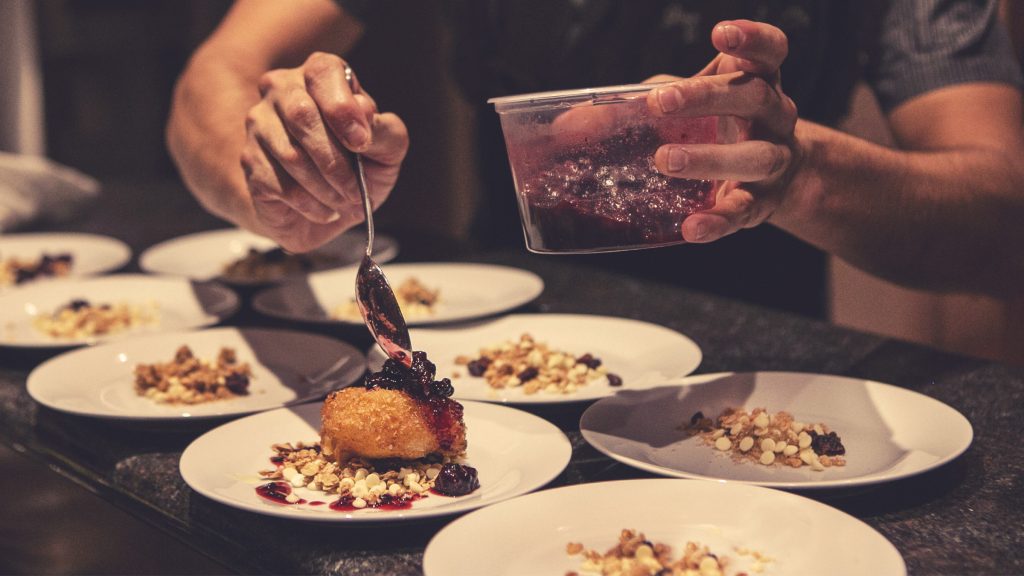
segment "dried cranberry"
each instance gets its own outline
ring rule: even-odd
[[[441,494],[451,496],[460,496],[468,494],[476,490],[480,486],[476,468],[458,464],[449,463],[443,466],[435,481],[434,490]]]
[[[15,284],[21,284],[35,279],[37,275],[35,270],[20,268],[16,268],[15,271]]]
[[[812,430],[810,433],[812,440],[811,446],[814,452],[818,455],[823,455],[832,456],[845,454],[845,448],[842,443],[840,437],[833,431],[826,434],[819,434]]]
[[[623,385],[623,380],[619,375],[611,373],[606,374],[609,386],[615,387],[619,387]]]
[[[246,375],[238,373],[233,373],[226,376],[225,383],[226,387],[232,392],[236,394],[247,394],[249,383],[249,379]]]
[[[89,301],[84,299],[72,299],[65,307],[73,311],[78,311],[82,309],[90,306]]]
[[[538,369],[534,367],[528,367],[518,374],[517,377],[520,381],[520,382],[525,383],[535,378],[539,375]]]
[[[598,368],[602,363],[601,359],[594,357],[591,353],[587,353],[580,357],[575,361],[579,364],[584,364],[589,368],[593,370]]]
[[[478,358],[480,359],[470,361],[467,365],[467,369],[470,374],[475,377],[479,377],[483,376],[486,370],[490,366],[491,360],[485,357]]]

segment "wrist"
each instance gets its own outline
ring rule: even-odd
[[[768,222],[788,230],[794,223],[812,221],[820,210],[825,200],[825,186],[821,165],[823,157],[821,127],[805,120],[798,120],[794,130],[792,150],[793,155],[788,173],[783,179],[777,207],[768,218]]]

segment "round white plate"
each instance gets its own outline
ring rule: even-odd
[[[364,355],[349,345],[327,337],[284,330],[224,327],[200,331],[157,334],[68,352],[39,365],[28,377],[27,392],[39,403],[59,411],[89,416],[130,420],[169,420],[183,418],[200,419],[248,413],[321,398],[331,390],[352,384],[364,373]],[[139,396],[134,389],[134,367],[140,363],[150,364],[172,360],[177,349],[187,344],[198,358],[214,360],[222,347],[234,348],[239,362],[249,362],[253,374],[248,395],[193,405],[167,405]]]
[[[410,330],[410,336],[414,349],[427,351],[428,358],[437,365],[437,378],[450,377],[455,389],[454,397],[461,399],[524,404],[562,403],[592,400],[614,394],[618,391],[646,389],[689,374],[697,368],[702,358],[700,348],[689,338],[663,326],[630,319],[591,315],[547,314],[525,314],[508,316],[464,326]],[[523,333],[530,333],[537,342],[545,342],[552,348],[582,356],[586,352],[601,360],[607,371],[622,377],[623,385],[611,388],[605,379],[597,379],[569,394],[539,393],[528,395],[519,388],[495,389],[490,387],[483,378],[470,376],[465,366],[455,365],[455,358],[461,355],[476,357],[480,348],[517,340]],[[384,354],[374,345],[368,355],[370,370],[377,370],[383,365]]]
[[[242,229],[233,228],[196,233],[174,238],[155,245],[145,250],[140,256],[139,265],[145,272],[182,276],[197,280],[216,279],[237,285],[258,285],[281,281],[295,276],[289,276],[273,281],[244,281],[221,277],[224,267],[247,255],[249,249],[266,250],[279,246],[274,241]],[[359,262],[366,250],[366,234],[359,230],[350,230],[312,253],[332,257],[341,266]],[[392,238],[377,234],[374,243],[374,259],[379,263],[393,259],[398,251],[397,242]]]
[[[239,305],[238,296],[228,288],[216,283],[195,283],[183,278],[126,274],[34,284],[0,295],[0,347],[63,348],[136,337],[141,334],[188,329],[211,325],[234,313]],[[55,338],[41,332],[33,325],[36,316],[49,314],[74,299],[84,299],[95,305],[125,303],[142,307],[156,306],[160,322],[90,339],[67,339]]]
[[[568,556],[565,545],[573,541],[603,552],[617,544],[621,529],[634,529],[644,533],[649,540],[670,545],[676,560],[688,540],[707,545],[711,552],[730,560],[727,576],[745,571],[766,576],[827,573],[836,576],[859,576],[867,574],[904,575],[907,571],[901,555],[887,539],[862,521],[816,501],[796,495],[760,487],[710,482],[663,479],[645,479],[576,485],[541,491],[479,510],[451,522],[431,540],[424,554],[423,566],[426,576],[489,575],[561,575],[571,571],[580,572],[581,556]],[[761,572],[751,571],[752,557],[738,553],[739,547],[771,557]]]
[[[594,448],[628,465],[654,473],[677,477],[716,479],[793,489],[839,488],[875,484],[915,475],[942,465],[963,453],[970,445],[974,434],[968,420],[954,409],[925,395],[895,386],[865,380],[821,374],[771,372],[709,374],[691,377],[664,387],[607,398],[589,407],[581,419],[581,434]],[[734,462],[729,456],[678,429],[698,411],[713,419],[728,407],[751,409],[761,407],[771,412],[786,411],[802,422],[825,424],[839,435],[846,450],[846,465],[815,472],[806,467],[765,466],[752,462]]]
[[[483,317],[516,308],[533,300],[543,291],[543,281],[535,274],[524,270],[496,265],[452,263],[391,264],[381,267],[391,285],[394,289],[411,277],[418,279],[426,288],[440,290],[434,314],[420,316],[406,315],[406,323],[411,326],[454,322]],[[263,291],[253,299],[253,308],[269,316],[289,320],[323,323],[363,324],[362,318],[333,318],[331,313],[353,300],[357,265],[340,269],[311,274],[307,277],[307,281],[290,283]]]
[[[192,488],[204,496],[232,507],[268,515],[295,519],[330,522],[374,522],[407,520],[454,514],[498,502],[542,487],[556,477],[566,466],[571,455],[571,448],[567,438],[554,426],[545,420],[527,413],[503,406],[466,402],[464,416],[467,430],[468,446],[465,462],[478,470],[480,488],[467,496],[449,497],[433,494],[414,502],[411,508],[396,510],[366,509],[349,512],[334,511],[325,506],[285,505],[267,501],[256,494],[255,488],[267,482],[259,477],[258,471],[270,468],[271,444],[285,442],[314,442],[319,439],[321,403],[316,403],[270,411],[229,422],[199,437],[183,453],[180,463],[181,474]],[[304,499],[332,501],[337,498],[298,487],[294,492]]]
[[[16,257],[22,260],[36,261],[46,254],[68,253],[72,255],[73,261],[69,277],[79,277],[95,275],[116,270],[124,266],[131,258],[131,250],[124,242],[111,237],[80,233],[27,233],[25,234],[8,234],[0,235],[0,260]]]

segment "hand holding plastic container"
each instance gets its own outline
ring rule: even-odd
[[[667,143],[721,143],[717,117],[652,116],[647,107],[647,92],[661,84],[632,85],[519,95],[491,99],[500,118],[516,188],[527,247],[531,251],[569,253],[619,251],[684,243],[680,225],[689,214],[714,207],[715,181],[672,178],[658,172],[653,159],[656,149]]]

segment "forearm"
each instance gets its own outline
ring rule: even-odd
[[[237,0],[217,30],[196,52],[176,85],[166,135],[168,147],[185,183],[204,207],[212,213],[255,231],[260,231],[241,163],[241,153],[246,142],[246,114],[261,100],[257,85],[262,75],[272,69],[296,66],[316,50],[337,53],[347,51],[362,36],[362,25],[345,14],[333,0]]]
[[[937,151],[903,151],[882,147],[813,123],[800,121],[796,133],[803,154],[788,195],[770,221],[793,234],[869,272],[901,284],[935,290],[984,292],[999,295],[1024,284],[1024,196],[1024,177],[1020,165],[1020,148],[972,148],[967,146]]]
[[[210,52],[199,50],[176,85],[166,137],[169,150],[185,183],[200,203],[212,213],[247,228],[253,212],[239,160],[245,138],[244,115],[258,100],[257,82],[261,71],[253,66],[250,70],[245,63],[212,56]]]

